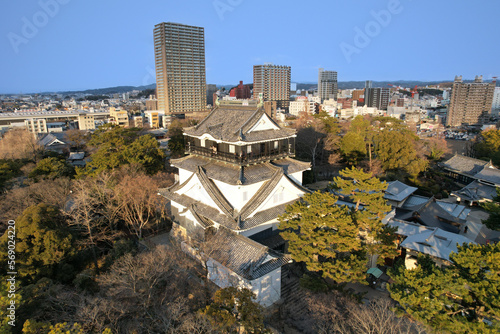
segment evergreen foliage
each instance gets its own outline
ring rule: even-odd
[[[87,164],[85,168],[77,171],[80,174],[94,176],[106,170],[113,170],[123,165],[137,163],[141,165],[147,174],[154,174],[163,168],[165,155],[154,138],[148,135],[141,135],[138,128],[124,128],[108,124],[100,127],[92,136],[89,145],[95,148],[95,152],[91,156],[91,161]]]
[[[213,297],[213,302],[204,309],[202,313],[210,317],[214,324],[221,328],[225,333],[239,333],[239,327],[243,325],[245,332],[254,333],[268,333],[264,325],[263,320],[264,316],[262,307],[252,299],[255,299],[253,292],[245,288],[241,289],[233,287],[229,287],[218,290]]]
[[[416,269],[408,270],[402,265],[395,268],[389,273],[394,283],[390,284],[389,289],[392,298],[398,302],[411,316],[429,326],[438,332],[455,333],[498,333],[500,329],[500,244],[476,245],[471,244],[458,247],[458,252],[450,254],[451,266],[441,268],[437,267],[429,257],[419,256]]]
[[[72,166],[63,159],[56,157],[49,157],[41,160],[37,163],[35,168],[29,173],[29,177],[35,180],[45,179],[44,178],[53,180],[57,178],[66,177],[71,177],[75,175],[75,170],[73,166]]]
[[[496,192],[497,194],[493,200],[493,202],[486,202],[481,204],[481,205],[485,210],[489,212],[489,217],[481,222],[486,225],[489,228],[493,230],[500,230],[500,188],[496,188]]]
[[[60,264],[71,256],[75,254],[74,244],[74,239],[71,234],[65,227],[63,219],[58,208],[44,204],[28,207],[16,221],[16,267],[19,277],[25,282],[32,282],[42,277],[55,277],[57,273],[56,270]],[[8,229],[0,239],[0,243],[2,248],[6,250],[9,237]],[[7,264],[7,253],[3,251],[0,255],[0,261]],[[6,266],[4,266],[1,271],[5,274]]]
[[[336,205],[337,197],[327,193],[316,192],[304,196],[302,201],[298,201],[287,207],[286,212],[278,218],[282,237],[289,242],[289,252],[295,261],[305,263],[308,270],[321,273],[324,278],[330,278],[339,283],[353,281],[363,282],[365,278],[365,255],[360,241],[358,237],[358,226],[353,222],[350,210],[345,206]]]

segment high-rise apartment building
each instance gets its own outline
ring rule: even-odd
[[[390,92],[389,88],[365,88],[365,105],[368,107],[374,107],[380,110],[386,110],[389,102],[389,92]]]
[[[183,114],[203,111],[206,107],[205,47],[204,42],[204,28],[168,22],[155,25],[154,32],[156,79],[156,90],[159,110],[164,110],[166,114]]]
[[[208,105],[214,106],[214,95],[217,91],[218,90],[216,86],[216,84],[207,84],[206,87],[206,101]]]
[[[500,87],[495,87],[493,98],[492,107],[492,115],[494,116],[498,116],[500,112]]]
[[[318,94],[322,102],[324,100],[333,99],[337,99],[338,90],[337,71],[326,71],[322,68],[320,68],[318,74]]]
[[[446,125],[453,126],[480,124],[486,122],[491,114],[494,93],[495,89],[496,81],[489,83],[483,83],[482,76],[476,76],[474,82],[470,83],[464,83],[462,80],[462,76],[456,76],[453,85]]]
[[[253,68],[253,99],[259,99],[259,93],[263,93],[264,101],[276,101],[279,108],[288,108],[290,100],[290,90],[291,70],[291,66],[285,66],[275,65],[267,63],[263,65],[255,65]]]

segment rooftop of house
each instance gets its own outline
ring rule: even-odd
[[[484,168],[481,171],[475,175],[475,178],[480,180],[484,182],[490,183],[493,185],[500,186],[500,170],[495,168],[492,166],[488,166]]]
[[[392,182],[388,182],[388,186],[385,192],[384,197],[385,199],[400,202],[415,192],[418,188],[409,186],[399,181],[390,181]]]
[[[256,108],[256,106],[222,105],[213,109],[208,116],[204,119],[196,126],[184,129],[185,136],[200,137],[204,135],[209,135],[217,141],[232,142],[254,142],[274,140],[295,136],[295,129],[280,128],[264,111],[263,108]]]
[[[261,244],[248,238],[233,232],[221,226],[213,237],[207,241],[204,254],[223,265],[242,277],[249,280],[253,280],[263,276],[291,261],[290,256],[276,252]]]
[[[85,156],[85,152],[70,152],[68,159],[69,160],[83,160]]]
[[[58,145],[65,145],[67,144],[63,137],[65,137],[64,133],[49,133],[44,136],[39,140],[39,144],[45,147],[49,146]]]
[[[462,219],[460,215],[458,216],[453,215],[454,212],[449,210],[448,208],[444,208],[433,198],[429,198],[424,203],[422,197],[422,201],[414,206],[405,205],[401,208],[396,208],[396,218],[405,221],[417,221],[421,224],[430,227],[435,227],[453,233],[459,233],[460,229],[456,225],[465,223],[465,219]]]
[[[472,176],[473,176],[482,171],[483,168],[491,166],[490,162],[460,155],[457,154],[441,164],[441,166],[447,169]]]
[[[496,186],[492,185],[485,184],[476,180],[475,180],[463,188],[457,191],[453,191],[451,194],[460,198],[468,201],[473,202],[481,201],[485,199],[491,200],[497,195],[496,190]]]
[[[457,246],[466,243],[475,243],[475,242],[462,235],[445,231],[438,228],[428,227],[412,223],[392,219],[388,224],[391,226],[399,228],[396,233],[408,237],[401,243],[401,247],[446,260],[446,261],[450,261],[450,254],[458,251]]]

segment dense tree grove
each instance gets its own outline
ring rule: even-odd
[[[163,169],[165,156],[158,143],[154,138],[148,135],[141,135],[139,128],[124,128],[111,125],[102,126],[94,132],[88,144],[93,148],[92,159],[83,170],[76,170],[80,175],[96,175],[103,171],[112,170],[124,165],[137,163],[141,165],[147,174],[154,174]]]
[[[435,160],[439,159],[446,151],[446,144],[436,139],[430,140],[425,147],[423,142],[400,120],[388,117],[378,117],[358,116],[349,121],[341,123],[321,111],[318,115],[301,114],[295,122],[295,127],[297,131],[297,157],[303,160],[311,161],[314,172],[319,164],[333,164],[340,161],[352,166],[362,167],[374,174],[381,174],[381,170],[389,174],[393,174],[399,178],[408,178],[414,182],[419,174],[429,167],[426,155]]]

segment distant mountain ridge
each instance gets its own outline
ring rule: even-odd
[[[52,94],[71,95],[79,94],[98,95],[117,94],[129,92],[135,90],[143,91],[143,90],[156,88],[156,84],[154,82],[153,84],[140,86],[119,86],[104,88],[75,91],[69,91],[47,92],[39,93],[42,95]],[[398,80],[394,81],[372,81],[372,87],[389,87],[389,84],[405,87],[412,88],[416,86],[423,87],[430,85],[440,85],[443,87],[451,87],[453,81],[448,80],[438,81],[427,81],[405,80]],[[338,84],[339,89],[363,89],[365,86],[365,81],[339,81]],[[306,82],[300,83],[296,82],[297,89],[304,90],[312,90],[317,88],[317,82]],[[222,85],[217,84],[217,87],[225,87],[226,90],[236,86],[235,84],[229,85],[226,84]],[[497,81],[496,86],[500,88],[500,81]],[[472,82],[475,80],[462,80],[465,82]],[[1,95],[17,95],[15,94],[0,94]],[[484,80],[484,82],[491,82],[491,80]]]

